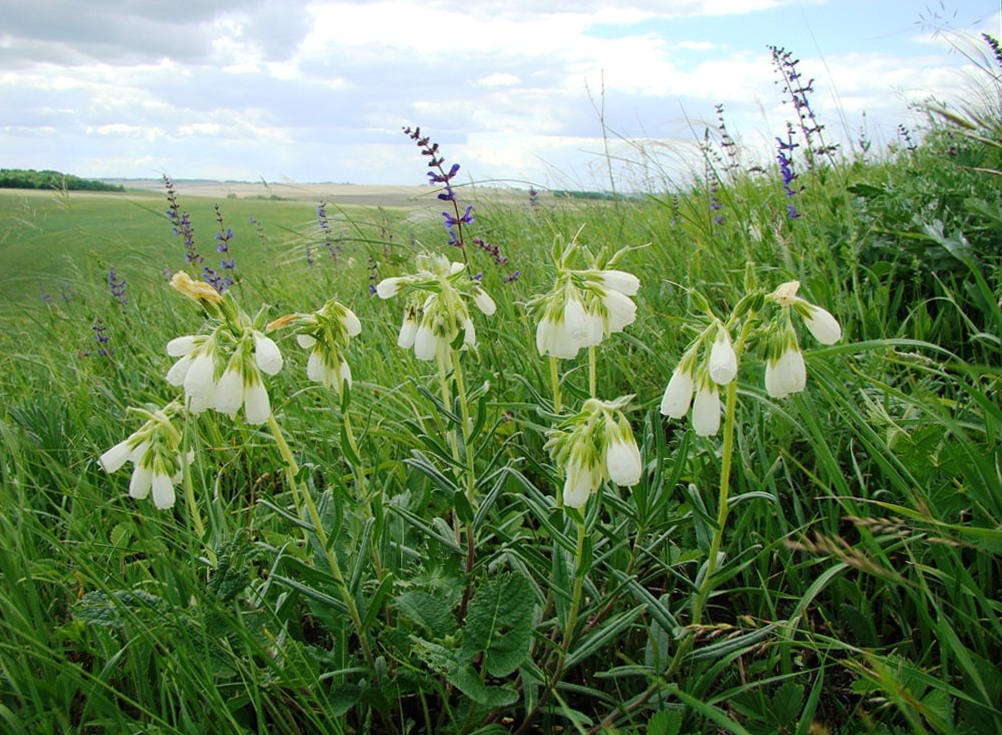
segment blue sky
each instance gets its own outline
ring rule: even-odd
[[[160,177],[377,184],[423,184],[423,162],[400,126],[421,125],[469,180],[556,187],[605,188],[608,150],[620,185],[641,187],[686,177],[696,140],[715,128],[717,103],[747,165],[771,160],[770,148],[793,112],[784,103],[767,45],[791,50],[805,78],[816,79],[811,104],[845,152],[863,134],[877,145],[894,142],[899,123],[917,130],[922,118],[910,107],[931,95],[953,101],[969,96],[974,63],[950,45],[984,32],[1002,36],[999,0],[696,0],[176,0],[168,5],[157,0],[0,0],[0,167],[50,168],[92,177]]]

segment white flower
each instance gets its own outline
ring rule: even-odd
[[[102,454],[98,460],[105,472],[110,473],[115,472],[131,459],[135,449],[134,440],[132,436],[120,442]]]
[[[414,346],[416,336],[419,326],[417,321],[409,310],[402,323],[398,336],[397,345],[404,349],[409,349]]]
[[[613,483],[623,486],[633,486],[639,482],[642,471],[641,455],[638,446],[632,436],[626,437],[618,436],[607,443],[605,458],[608,477]]]
[[[280,351],[274,340],[256,331],[253,334],[255,350],[255,360],[259,369],[267,375],[275,375],[281,370],[283,363],[283,359]]]
[[[580,300],[575,297],[571,297],[567,301],[564,308],[563,317],[563,323],[569,339],[579,346],[583,344],[588,337],[590,330],[589,319]],[[574,349],[576,354],[577,348]]]
[[[496,304],[488,293],[478,286],[474,290],[473,296],[474,302],[482,313],[488,316],[493,315],[496,311]]]
[[[165,380],[171,385],[177,387],[182,386],[186,375],[194,359],[192,354],[188,353],[175,362],[171,367],[165,377]]]
[[[162,510],[173,507],[175,500],[175,494],[172,479],[167,474],[162,471],[155,471],[152,477],[151,485],[152,487],[152,497],[155,507]]]
[[[802,354],[799,349],[786,349],[776,361],[770,360],[766,363],[765,376],[765,383],[768,394],[774,398],[784,398],[789,394],[803,391],[806,384],[806,368]]]
[[[189,354],[205,339],[194,335],[185,335],[172,339],[167,343],[166,350],[168,355],[174,357],[178,357]]]
[[[575,357],[579,349],[579,343],[571,337],[565,322],[556,322],[545,316],[537,325],[536,338],[537,350],[541,356],[550,356],[563,359],[571,359]]]
[[[382,280],[376,287],[376,291],[378,296],[383,299],[387,299],[396,295],[399,291],[401,282],[405,279],[398,277],[391,277]]]
[[[297,334],[296,336],[297,344],[304,349],[311,349],[317,342],[316,338],[308,334]]]
[[[701,386],[696,393],[692,411],[692,426],[696,434],[700,436],[713,436],[718,432],[720,423],[720,414],[721,406],[718,392],[715,385]]]
[[[465,319],[463,323],[464,339],[464,345],[469,348],[474,348],[476,344],[476,331],[473,322],[469,319]]]
[[[151,467],[147,467],[137,463],[134,468],[129,487],[129,495],[135,499],[144,499],[149,495],[152,485],[153,475],[153,471]]]
[[[581,343],[581,346],[596,346],[600,344],[606,335],[606,320],[597,311],[585,310],[585,320],[587,331],[584,339]]]
[[[214,378],[215,362],[213,354],[209,351],[202,349],[192,361],[184,376],[183,383],[187,403],[190,411],[195,414],[203,412],[214,404],[215,383]]]
[[[344,310],[345,313],[342,319],[342,323],[344,324],[348,336],[353,338],[359,335],[361,331],[361,324],[357,316],[349,309],[345,307]]]
[[[603,298],[603,302],[609,313],[606,335],[621,331],[635,321],[637,309],[636,305],[629,297],[619,290],[610,289]]]
[[[842,330],[839,323],[832,314],[823,308],[812,305],[809,314],[803,318],[808,329],[817,341],[824,345],[833,345],[842,338]]]
[[[414,348],[415,356],[419,359],[427,361],[434,360],[438,353],[438,339],[435,335],[430,326],[422,323],[417,329],[414,338]]]
[[[564,505],[575,508],[580,508],[584,506],[593,490],[598,487],[601,478],[597,467],[591,466],[572,455],[566,468],[566,476],[563,493],[563,501]]]
[[[634,275],[627,272],[616,270],[605,270],[600,272],[602,284],[608,288],[616,291],[626,296],[634,296],[638,292],[640,285],[639,279]]]
[[[720,386],[726,385],[733,381],[737,372],[737,358],[731,342],[730,336],[726,330],[721,327],[718,330],[710,351],[708,368],[711,379]]]
[[[687,371],[678,366],[674,370],[664,393],[660,408],[661,413],[671,418],[678,419],[684,417],[688,412],[694,388],[693,376]]]
[[[253,425],[257,425],[265,423],[271,415],[270,401],[264,384],[260,381],[256,381],[244,387],[244,412],[246,423]]]
[[[217,384],[215,395],[215,410],[231,417],[235,415],[243,403],[244,391],[244,379],[235,359],[230,364],[224,372]]]

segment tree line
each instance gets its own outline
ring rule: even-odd
[[[0,169],[0,188],[35,189],[76,190],[99,191],[115,191],[120,192],[125,190],[123,186],[110,184],[101,181],[86,179],[52,170],[37,171],[32,169]]]

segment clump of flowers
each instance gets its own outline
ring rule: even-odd
[[[130,409],[146,419],[142,426],[128,437],[102,454],[98,462],[107,473],[114,473],[129,461],[134,466],[129,486],[129,496],[139,500],[145,499],[152,492],[152,500],[157,509],[171,508],[175,502],[175,486],[181,479],[183,460],[180,450],[182,434],[172,423],[172,419],[181,411],[180,407],[175,400],[160,410]]]
[[[779,308],[772,320],[761,328],[766,356],[765,383],[767,393],[774,398],[784,398],[793,393],[804,391],[806,384],[806,369],[790,313],[796,312],[817,341],[827,346],[841,340],[842,332],[839,323],[828,311],[797,296],[800,282],[792,281],[780,285],[772,294],[752,293],[745,297],[735,309],[729,321],[725,323],[713,315],[704,299],[697,297],[697,302],[710,316],[710,322],[692,342],[675,368],[665,390],[660,407],[661,413],[669,418],[680,419],[691,411],[692,427],[696,434],[702,436],[715,436],[720,428],[721,405],[719,389],[734,381],[738,373],[739,353],[732,340],[730,329],[742,319],[746,319],[746,328],[742,331],[741,342],[748,336],[759,305],[771,304]]]
[[[575,241],[564,249],[558,241],[554,246],[553,256],[557,271],[554,286],[549,292],[532,300],[529,305],[537,316],[536,344],[539,355],[565,359],[574,358],[582,347],[596,346],[611,334],[621,331],[636,319],[636,306],[632,299],[639,291],[640,281],[635,275],[612,267],[625,250],[619,252],[604,265]],[[579,269],[572,268],[571,264],[578,255],[582,255],[590,267]]]
[[[445,256],[424,254],[416,258],[417,272],[410,275],[382,279],[376,287],[376,293],[385,300],[402,293],[408,297],[404,312],[404,318],[398,337],[398,345],[405,349],[413,349],[416,357],[423,360],[443,360],[453,346],[461,349],[476,348],[476,333],[467,304],[471,300],[483,314],[490,316],[496,312],[496,304],[477,279],[466,276],[464,263],[450,262]]]
[[[173,287],[199,304],[207,311],[212,329],[208,334],[186,335],[171,340],[167,346],[168,355],[179,358],[166,374],[167,383],[184,389],[186,408],[195,415],[211,408],[232,417],[243,407],[246,422],[255,425],[265,423],[271,415],[270,401],[261,374],[274,375],[282,368],[283,358],[275,342],[262,331],[261,317],[252,321],[240,308],[229,293],[221,294],[208,283],[193,281],[185,272],[177,272],[170,283]]]
[[[640,481],[643,469],[641,455],[630,425],[623,411],[633,397],[627,396],[608,402],[593,398],[586,400],[581,411],[548,432],[547,449],[565,476],[562,499],[565,506],[581,509],[603,480],[622,486],[634,486]]]
[[[351,368],[343,356],[351,339],[361,333],[361,325],[356,315],[344,305],[333,299],[327,302],[317,311],[308,314],[300,313],[286,315],[268,324],[266,328],[268,332],[289,326],[295,330],[297,342],[302,348],[310,350],[307,366],[307,378],[333,389],[341,396],[345,386],[350,387],[352,382]]]
[[[823,345],[833,345],[842,338],[841,326],[830,312],[801,298],[796,295],[800,285],[796,280],[781,285],[766,298],[780,307],[780,313],[774,321],[767,339],[765,381],[768,394],[775,398],[784,398],[790,394],[803,391],[806,384],[806,367],[792,323],[791,314],[796,312],[814,338]]]

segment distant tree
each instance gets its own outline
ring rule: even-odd
[[[0,188],[35,189],[77,190],[98,191],[113,191],[120,192],[124,191],[124,187],[95,180],[86,179],[52,170],[37,171],[32,169],[0,169]]]

